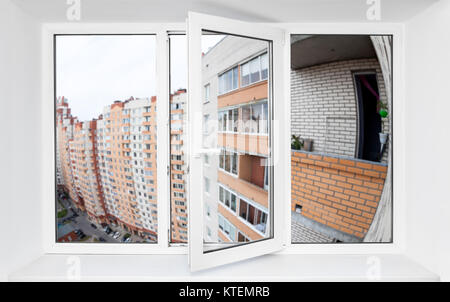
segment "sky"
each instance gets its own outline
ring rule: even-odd
[[[148,97],[156,95],[157,76],[156,71],[156,37],[152,35],[74,35],[70,36],[56,36],[56,90],[57,96],[63,96],[67,98],[73,115],[81,121],[89,120],[98,117],[102,112],[104,107],[111,104],[116,100],[125,100],[132,96],[137,97]],[[175,91],[179,88],[187,88],[187,54],[186,35],[175,35],[170,38],[171,76],[171,90]],[[202,52],[206,52],[223,38],[223,35],[204,35],[202,41]]]

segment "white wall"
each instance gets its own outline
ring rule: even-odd
[[[405,59],[406,73],[406,121],[407,155],[406,159],[408,224],[407,245],[407,254],[417,261],[440,275],[443,279],[450,280],[450,198],[449,194],[450,182],[449,172],[450,166],[450,131],[449,122],[450,100],[449,81],[450,61],[449,55],[450,45],[450,1],[441,1],[406,23],[406,55]]]
[[[1,185],[0,210],[0,280],[6,280],[8,273],[31,261],[41,253],[41,237],[40,176],[40,123],[40,86],[41,82],[40,71],[40,29],[37,22],[25,14],[9,1],[0,1],[0,90],[1,114],[0,123],[2,146],[0,150],[0,181]]]

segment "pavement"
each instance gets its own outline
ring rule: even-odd
[[[296,219],[295,220],[293,216],[291,230],[291,241],[294,243],[325,243],[332,242],[335,240],[329,237],[314,230],[302,224]],[[298,213],[292,212],[292,216],[299,215]]]
[[[114,232],[119,230],[120,236],[118,239],[115,239],[104,232],[102,226],[96,223],[89,220],[87,213],[79,210],[75,207],[69,199],[64,199],[58,198],[61,204],[58,203],[57,207],[58,211],[62,210],[64,206],[68,210],[68,214],[62,219],[58,218],[58,223],[62,223],[63,220],[73,216],[73,213],[71,209],[73,209],[79,216],[70,221],[69,223],[74,229],[78,229],[82,230],[84,234],[91,237],[90,239],[84,242],[93,242],[93,238],[104,238],[106,243],[122,243],[121,238],[128,232],[118,227],[114,227],[110,225],[110,227]],[[144,240],[137,235],[132,235],[132,242],[139,242]],[[90,225],[93,224],[97,226],[97,228],[94,228]]]

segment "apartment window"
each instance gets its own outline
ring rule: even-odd
[[[218,116],[219,114],[218,122],[219,120],[219,131],[226,132],[238,132],[238,128],[239,112],[238,107],[233,109],[219,111]]]
[[[237,66],[219,75],[219,94],[224,94],[230,91],[234,90],[238,88],[238,68]]]
[[[248,242],[250,241],[242,232],[238,231],[238,242]]]
[[[222,186],[219,186],[219,201],[228,208],[234,212],[236,212],[237,198],[236,194],[235,194],[229,190]]]
[[[233,174],[237,176],[238,172],[237,170],[238,164],[238,156],[237,152],[223,150],[222,148],[220,155],[219,156],[219,168],[229,173]]]
[[[225,218],[221,215],[219,213],[218,218],[219,229],[223,231],[222,232],[226,234],[229,239],[233,242],[235,241],[236,237],[236,227]]]
[[[267,134],[268,132],[268,112],[267,101],[263,101],[258,103],[246,105],[242,107],[242,130],[244,133]]]
[[[241,86],[244,87],[257,82],[267,79],[268,75],[268,56],[266,52],[265,54],[258,56],[251,60],[241,66]]]
[[[210,182],[209,178],[205,177],[204,180],[204,187],[205,185],[204,189],[206,193],[210,193]]]
[[[205,99],[204,100],[205,103],[209,102],[210,98],[210,84],[208,84],[204,86]]]
[[[239,212],[239,216],[247,222],[251,224],[255,229],[264,234],[266,230],[267,218],[267,214],[266,212],[259,209],[242,199],[240,199]]]
[[[204,135],[208,135],[209,133],[209,120],[210,116],[209,114],[205,114],[203,117],[203,133]]]

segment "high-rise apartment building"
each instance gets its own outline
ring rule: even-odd
[[[71,198],[80,209],[87,212],[90,219],[99,223],[107,222],[116,224],[129,232],[140,236],[148,241],[157,241],[157,203],[156,154],[157,150],[156,139],[156,97],[137,99],[131,98],[125,101],[116,101],[111,105],[105,107],[99,118],[91,121],[79,122],[71,116],[67,101],[63,98],[58,99],[57,110],[57,162],[57,178],[59,174],[61,184],[69,194]]]
[[[67,100],[63,97],[57,98],[56,118],[57,128],[56,159],[57,170],[56,171],[57,185],[62,186],[66,191],[77,208],[84,210],[84,205],[78,196],[77,190],[75,184],[77,176],[73,173],[76,168],[74,165],[75,161],[73,159],[74,155],[72,155],[70,150],[73,143],[74,127],[77,122],[76,117],[72,117],[70,109]]]
[[[188,231],[187,226],[188,222],[187,211],[187,201],[186,197],[187,189],[187,177],[186,173],[187,169],[186,154],[185,149],[186,135],[184,129],[184,123],[186,120],[186,89],[180,89],[170,96],[170,140],[171,156],[170,160],[171,180],[171,239],[172,243],[186,243],[188,239],[187,235]]]
[[[101,223],[105,222],[106,214],[104,202],[102,194],[102,188],[96,159],[97,155],[96,130],[97,126],[97,120],[90,120],[92,121],[78,122],[74,125],[73,139],[69,144],[71,151],[73,168],[72,173],[76,175],[74,179],[75,185],[77,192],[78,198],[83,205],[90,219]]]
[[[202,65],[204,91],[203,96],[203,117],[205,126],[202,146],[211,150],[204,155],[203,186],[205,224],[204,237],[205,242],[244,242],[262,239],[268,236],[269,194],[268,195],[269,173],[267,162],[269,153],[268,94],[268,42],[246,38],[226,36],[203,56]]]

